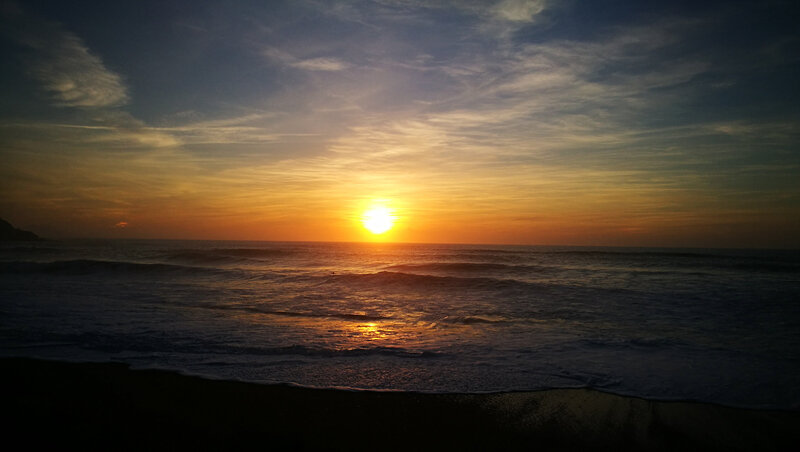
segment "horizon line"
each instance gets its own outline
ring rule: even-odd
[[[90,240],[127,241],[154,241],[217,242],[240,242],[318,244],[347,244],[370,245],[434,245],[457,246],[497,246],[520,247],[583,248],[613,248],[636,249],[675,249],[698,250],[730,250],[789,251],[800,251],[798,247],[775,248],[757,247],[732,247],[710,246],[679,246],[657,245],[589,245],[547,244],[505,243],[439,242],[365,241],[337,241],[305,240],[276,240],[254,239],[221,239],[152,238],[130,237],[72,237],[56,238],[40,237],[40,241],[71,241]]]

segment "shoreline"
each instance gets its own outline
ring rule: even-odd
[[[76,363],[20,358],[0,358],[5,416],[10,422],[5,430],[30,444],[61,446],[66,444],[103,446],[115,449],[227,449],[235,447],[320,450],[366,449],[567,450],[605,449],[646,450],[781,450],[800,441],[800,412],[735,408],[697,402],[654,401],[585,389],[556,389],[539,391],[478,394],[439,394],[389,391],[358,391],[213,380],[162,370],[134,370],[120,363]]]

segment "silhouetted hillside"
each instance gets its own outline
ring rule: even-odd
[[[20,241],[29,241],[40,240],[40,237],[32,232],[15,228],[11,224],[0,218],[0,240],[7,241],[11,240]]]

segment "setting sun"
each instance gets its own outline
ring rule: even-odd
[[[365,228],[374,234],[381,234],[386,232],[392,228],[395,218],[391,210],[385,207],[375,207],[364,212],[362,219],[363,224]]]

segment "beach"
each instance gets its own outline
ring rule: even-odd
[[[19,437],[31,445],[51,446],[98,446],[111,449],[215,449],[252,448],[266,449],[399,450],[403,449],[520,450],[628,449],[633,450],[780,450],[800,441],[800,412],[739,409],[704,403],[652,401],[586,389],[569,389],[487,394],[437,394],[319,389],[282,385],[269,385],[205,379],[161,370],[131,370],[127,365],[112,363],[72,363],[21,358],[0,359],[7,438]]]

